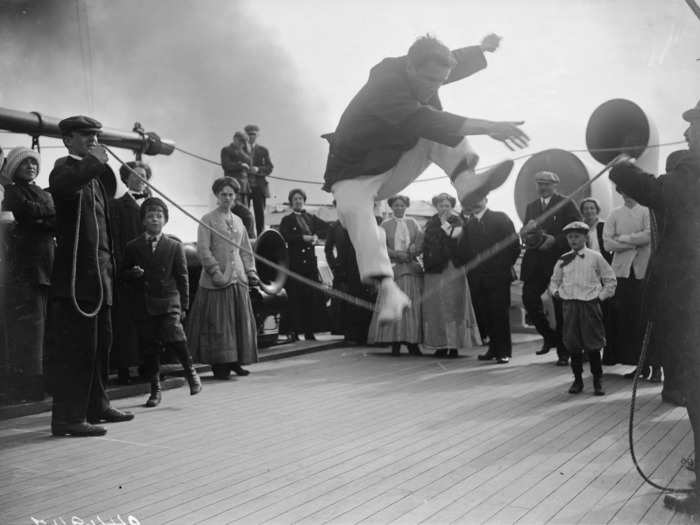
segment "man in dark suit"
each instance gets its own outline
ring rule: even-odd
[[[131,161],[120,167],[120,178],[128,189],[121,197],[110,202],[111,230],[117,271],[121,268],[127,243],[143,233],[143,225],[140,215],[140,204],[151,195],[143,179],[150,180],[152,173],[150,166],[142,161]],[[111,365],[118,370],[118,381],[122,384],[129,384],[129,367],[140,364],[141,359],[138,346],[138,338],[135,326],[129,310],[128,290],[117,274],[117,283],[112,311],[112,323],[114,327]]]
[[[106,185],[113,188],[116,184],[114,174],[107,164],[106,150],[96,142],[102,125],[90,117],[76,116],[62,120],[59,125],[69,156],[58,160],[49,177],[50,190],[55,203],[57,243],[50,295],[48,341],[50,386],[53,396],[52,433],[57,436],[97,436],[106,434],[106,429],[91,423],[126,421],[134,418],[132,414],[111,408],[103,380],[112,339],[112,332],[110,311],[113,295],[114,264]]]
[[[523,283],[522,300],[529,320],[544,339],[542,347],[536,354],[541,355],[545,354],[554,346],[557,350],[558,357],[557,366],[568,366],[569,355],[564,346],[561,335],[562,319],[562,307],[559,299],[553,299],[557,327],[552,328],[544,312],[541,296],[548,288],[553,269],[559,257],[569,249],[566,238],[561,229],[571,222],[582,220],[574,202],[568,201],[545,219],[539,221],[539,217],[558,206],[566,199],[555,191],[560,177],[555,173],[548,171],[540,171],[535,176],[539,198],[527,205],[523,229],[521,233],[526,249],[521,266],[521,279]]]
[[[380,288],[378,315],[379,323],[390,323],[399,321],[411,302],[394,281],[383,232],[374,222],[373,203],[399,193],[433,163],[438,164],[452,182],[462,203],[478,201],[505,181],[513,167],[513,161],[505,161],[481,173],[474,172],[479,157],[471,148],[466,138],[470,135],[486,135],[503,142],[511,149],[526,147],[529,139],[518,126],[523,122],[497,122],[463,117],[443,110],[438,94],[441,85],[460,80],[486,67],[484,52],[493,52],[499,47],[500,37],[491,33],[480,44],[450,51],[442,42],[429,35],[420,38],[409,48],[407,56],[387,58],[372,68],[367,82],[354,97],[344,112],[334,133],[326,136],[330,144],[323,190],[332,192],[336,200],[339,220],[347,230],[357,253],[358,265],[362,279],[366,282],[375,281]]]
[[[160,353],[163,346],[172,350],[181,362],[190,387],[191,396],[201,392],[201,382],[194,368],[182,323],[189,306],[189,288],[187,264],[182,243],[163,234],[162,230],[168,219],[168,208],[162,200],[157,198],[147,198],[139,210],[145,232],[127,244],[123,261],[122,272],[123,278],[133,286],[135,292],[129,305],[131,313],[138,326],[139,345],[143,348],[145,374],[151,378],[151,394],[145,406],[154,407],[161,403],[160,366]]]
[[[259,126],[251,124],[244,127],[244,130],[248,138],[247,145],[247,150],[252,162],[248,174],[248,178],[251,194],[251,198],[254,211],[257,234],[260,235],[265,227],[265,208],[266,200],[270,195],[267,177],[273,171],[274,167],[271,161],[268,149],[256,143],[259,132]]]
[[[499,364],[508,363],[512,354],[512,346],[509,315],[510,303],[510,287],[512,280],[512,268],[520,253],[520,247],[513,223],[505,213],[489,210],[487,206],[487,199],[485,198],[464,210],[465,225],[458,243],[459,255],[468,263],[480,256],[485,256],[483,260],[468,272],[469,286],[477,317],[481,319],[490,337],[489,347],[486,353],[478,356],[480,360],[490,360],[495,358]],[[490,257],[486,256],[491,248],[498,243],[503,242],[509,238],[513,240]]]
[[[668,173],[659,177],[645,173],[636,164],[624,163],[611,168],[610,177],[620,191],[636,200],[641,205],[649,207],[660,220],[659,238],[651,260],[644,305],[645,312],[649,319],[652,336],[656,341],[665,372],[667,363],[675,363],[674,380],[678,382],[686,404],[694,439],[694,467],[696,482],[690,494],[684,498],[666,494],[664,504],[673,510],[693,514],[700,514],[700,415],[700,322],[700,229],[700,101],[695,107],[684,112],[682,117],[690,124],[684,134],[690,150],[674,154],[673,162],[668,162]]]

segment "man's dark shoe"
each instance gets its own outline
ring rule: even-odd
[[[394,356],[400,356],[400,352],[401,344],[399,343],[392,343],[391,348],[391,355]]]
[[[196,371],[194,365],[190,365],[185,371],[186,378],[189,386],[191,395],[195,395],[202,391],[202,385],[201,380]]]
[[[505,364],[509,363],[510,359],[509,357],[498,357],[495,361],[499,364]]]
[[[677,512],[696,515],[700,512],[700,498],[697,493],[691,493],[686,497],[667,495],[664,498],[664,506]]]
[[[577,377],[574,381],[568,392],[571,394],[577,394],[583,391],[583,382],[581,377]]]
[[[448,352],[447,357],[451,359],[455,359],[459,357],[459,354],[457,349],[449,349]]]
[[[314,334],[312,333],[305,333],[304,335],[304,339],[307,341],[315,341],[317,340]]]
[[[103,413],[96,417],[89,417],[88,422],[92,424],[96,424],[104,422],[110,423],[117,422],[122,422],[129,421],[134,419],[134,414],[129,412],[117,410],[117,409],[111,407]]]
[[[593,379],[594,391],[594,395],[598,396],[602,396],[605,395],[605,391],[603,390],[601,378],[599,377],[594,377]]]
[[[433,354],[434,357],[446,357],[447,355],[447,349],[437,349]]]
[[[145,407],[150,407],[150,408],[158,406],[161,402],[162,398],[161,386],[159,378],[159,375],[156,375],[156,378],[151,381],[151,390],[150,395],[145,404]]]
[[[568,358],[559,358],[556,363],[556,366],[568,366],[569,362],[568,363]]]
[[[661,367],[657,366],[652,367],[652,372],[648,380],[649,380],[650,383],[661,383],[662,381],[662,376]]]
[[[536,355],[544,355],[548,353],[553,346],[546,342],[545,341],[540,349],[541,350],[536,351]]]
[[[481,201],[492,191],[500,187],[506,181],[514,166],[513,160],[505,160],[484,171],[476,175],[483,181],[480,187],[465,195],[459,195],[460,200],[463,208],[467,208]]]
[[[661,396],[663,401],[674,405],[683,407],[686,406],[686,400],[682,393],[676,390],[672,390],[662,390]]]
[[[106,435],[107,430],[102,427],[93,425],[86,423],[76,423],[74,424],[70,424],[52,425],[51,430],[53,436],[92,437]]]
[[[494,354],[489,351],[486,352],[486,353],[478,355],[478,360],[483,361],[487,361],[495,359],[496,357]]]

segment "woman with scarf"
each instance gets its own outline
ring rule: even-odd
[[[433,198],[432,202],[438,213],[431,218],[426,225],[423,252],[423,259],[425,270],[425,288],[428,292],[424,299],[423,312],[424,344],[435,349],[434,355],[438,357],[458,358],[460,348],[471,348],[480,344],[480,337],[463,260],[458,256],[457,243],[462,231],[462,220],[454,209],[457,200],[449,194],[441,193]]]
[[[304,208],[307,197],[303,190],[298,188],[289,191],[288,200],[293,212],[285,216],[280,223],[280,232],[287,243],[290,270],[316,282],[321,282],[315,251],[315,245],[321,237],[325,237],[328,229],[328,224],[314,215],[307,212]],[[282,330],[287,332],[293,341],[299,340],[298,334],[303,333],[306,340],[316,340],[314,333],[321,320],[314,318],[319,316],[321,311],[321,297],[317,290],[291,277],[286,280],[285,288],[288,295],[288,310]]]
[[[40,159],[38,152],[27,148],[20,147],[9,151],[3,173],[5,179],[12,182],[6,186],[2,207],[4,211],[13,213],[16,223],[8,238],[8,255],[5,288],[8,338],[10,345],[10,381],[11,397],[18,399],[39,400],[44,398],[43,369],[43,348],[48,294],[53,263],[55,243],[53,233],[55,210],[51,194],[43,190],[34,182],[39,173]]]
[[[422,342],[422,306],[420,300],[423,288],[423,274],[421,266],[417,259],[421,252],[423,240],[423,234],[419,225],[413,218],[405,217],[405,213],[410,204],[410,199],[402,195],[392,196],[387,201],[393,212],[393,217],[380,224],[386,234],[386,243],[394,274],[394,279],[400,290],[408,296],[411,301],[411,307],[405,310],[399,323],[378,323],[378,312],[375,311],[370,325],[368,341],[372,343],[391,343],[392,355],[399,356],[402,343],[406,346],[411,355],[422,355],[418,345]]]

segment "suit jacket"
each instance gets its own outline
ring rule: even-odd
[[[113,199],[110,203],[110,214],[112,230],[112,237],[117,268],[120,268],[127,244],[134,239],[143,233],[144,229],[140,216],[140,205],[128,192],[117,199]]]
[[[485,259],[468,273],[469,279],[484,279],[510,283],[512,279],[512,269],[520,253],[520,245],[516,235],[513,223],[505,213],[487,209],[479,221],[465,219],[465,225],[458,243],[458,251],[461,257],[468,263],[479,255],[485,252],[498,243],[512,236],[513,240],[509,244],[489,258]]]
[[[113,254],[109,210],[108,195],[101,181],[114,179],[114,174],[109,166],[89,155],[80,160],[68,156],[57,161],[49,177],[49,187],[54,200],[56,212],[56,230],[57,244],[53,269],[51,293],[52,297],[71,298],[71,272],[73,261],[73,251],[78,213],[80,214],[80,234],[77,257],[76,286],[76,298],[80,301],[96,303],[99,296],[98,279],[102,280],[104,304],[112,305],[113,274],[115,265]],[[101,203],[105,213],[104,231],[100,231],[95,221],[96,202]],[[95,254],[98,250],[98,242],[106,249],[101,254],[98,272]],[[78,211],[79,199],[81,203]]]
[[[288,245],[289,266],[291,270],[306,276],[314,276],[318,275],[318,268],[314,245],[304,241],[302,237],[305,233],[299,225],[295,213],[293,212],[282,218],[280,225],[280,232]],[[315,234],[321,237],[325,237],[329,227],[327,223],[312,214],[302,211],[301,213],[304,217],[310,228],[310,234]]]
[[[251,188],[256,187],[262,188],[266,197],[270,196],[267,176],[273,171],[274,167],[271,161],[268,149],[261,145],[255,144],[248,152],[252,161],[252,166],[258,167],[258,173],[254,174],[248,172],[248,178]]]
[[[231,144],[222,148],[220,153],[221,163],[225,176],[229,176],[237,180],[241,186],[239,194],[246,195],[250,193],[250,188],[248,178],[248,169],[243,166],[243,164],[251,165],[252,160],[245,150],[237,145]]]
[[[131,311],[135,320],[144,320],[156,316],[187,311],[189,307],[189,284],[186,258],[182,243],[163,234],[154,252],[145,236],[141,235],[127,243],[120,274],[124,280],[130,283],[134,292],[131,296]],[[129,271],[133,266],[140,266],[144,271],[142,278],[134,278]]]
[[[423,138],[450,146],[456,146],[463,138],[458,132],[465,121],[463,117],[443,111],[438,94],[423,102],[413,92],[406,72],[407,56],[385,59],[372,68],[367,82],[354,97],[344,112],[334,133],[329,136],[330,147],[325,175],[324,189],[329,192],[333,184],[340,180],[366,175],[380,174],[394,167],[402,154],[415,146],[419,139]],[[480,46],[472,46],[451,51],[457,63],[445,83],[453,82],[464,78],[486,67],[487,64]]]
[[[526,249],[521,266],[521,280],[525,281],[533,279],[545,279],[548,283],[554,267],[559,257],[570,249],[566,240],[566,236],[562,232],[562,228],[571,222],[581,220],[580,214],[576,206],[572,201],[568,201],[563,207],[540,224],[540,228],[546,233],[555,237],[555,244],[547,250],[531,249]],[[555,193],[551,198],[545,210],[541,209],[539,198],[527,205],[524,223],[527,224],[530,220],[534,220],[566,198]]]

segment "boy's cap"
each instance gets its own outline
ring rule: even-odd
[[[575,221],[566,225],[562,230],[564,233],[575,232],[585,233],[587,234],[590,230],[589,226],[585,222],[579,221]]]

